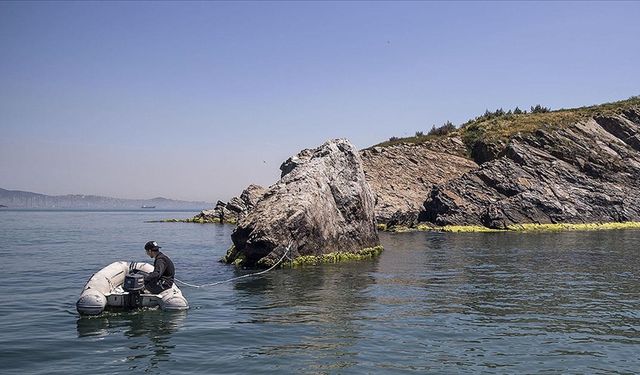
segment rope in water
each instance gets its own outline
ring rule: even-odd
[[[269,272],[281,263],[290,251],[291,243],[290,242],[281,258],[272,266],[269,269],[258,272],[236,277],[230,279],[202,285],[196,285],[185,282],[176,278],[174,278],[175,281],[187,286],[195,288],[200,288],[213,286],[229,282],[236,280],[260,275]]]

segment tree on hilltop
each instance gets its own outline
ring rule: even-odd
[[[550,108],[541,106],[542,105],[538,104],[534,106],[531,106],[531,113],[545,113],[550,112]]]

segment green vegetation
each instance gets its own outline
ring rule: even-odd
[[[366,248],[355,252],[336,252],[315,256],[301,256],[297,257],[291,261],[284,261],[279,267],[294,267],[332,263],[337,263],[356,260],[371,259],[377,257],[383,250],[382,245],[370,248]],[[227,264],[231,263],[236,266],[240,267],[245,265],[247,260],[243,254],[240,255],[233,244],[228,250],[226,255],[219,261]],[[268,268],[274,265],[274,260],[263,258],[257,263],[257,267]]]
[[[405,138],[391,137],[389,141],[381,143],[375,146],[385,147],[401,143],[424,143],[445,136],[460,135],[469,149],[478,141],[482,140],[490,142],[495,141],[506,140],[517,133],[529,133],[544,127],[565,127],[597,116],[616,115],[629,108],[640,106],[640,96],[633,96],[626,100],[579,108],[552,110],[539,104],[532,106],[530,113],[517,107],[513,110],[505,111],[501,108],[492,112],[487,110],[481,115],[464,123],[459,128],[445,126],[448,122],[440,128],[431,128],[435,132],[424,135],[409,137]]]
[[[618,114],[627,109],[640,105],[640,97],[633,97],[627,100],[594,106],[576,108],[572,109],[563,109],[552,111],[545,107],[538,105],[531,107],[531,113],[516,114],[512,112],[498,115],[494,112],[490,117],[481,116],[464,124],[460,130],[462,138],[468,149],[472,149],[476,142],[481,141],[488,143],[504,142],[517,133],[531,133],[542,128],[563,128],[593,117]]]
[[[438,127],[434,125],[433,125],[431,130],[429,131],[428,136],[443,136],[448,134],[456,130],[455,124],[454,126],[450,121],[446,121],[442,126]]]
[[[394,137],[390,137],[388,141],[383,142],[371,147],[386,147],[395,145],[400,144],[419,144],[428,142],[442,137],[443,136],[425,135],[417,136],[404,138]]]
[[[465,232],[499,232],[504,230],[495,229],[482,226],[476,226],[470,225],[468,226],[452,226],[436,227],[435,230],[445,232],[452,232],[456,233]]]
[[[239,254],[235,260],[234,260],[232,264],[238,267],[239,267],[243,266],[246,262],[246,256],[242,254],[240,256]]]
[[[375,258],[381,254],[384,248],[380,245],[372,248],[367,248],[354,252],[337,252],[315,256],[311,255],[297,257],[291,261],[281,263],[283,267],[296,267],[332,263],[338,263],[342,262]]]
[[[456,131],[456,127],[449,121],[448,121],[440,127],[436,127],[433,125],[431,130],[425,135],[423,131],[416,131],[414,137],[401,138],[393,136],[389,138],[389,140],[376,145],[371,147],[381,146],[384,147],[391,146],[397,144],[401,144],[405,143],[416,144],[428,142],[436,139],[441,138],[446,135]]]
[[[397,232],[403,232],[411,230],[426,231],[455,232],[506,232],[515,231],[519,232],[544,231],[574,231],[599,230],[640,229],[640,222],[608,222],[606,223],[567,223],[545,224],[535,224],[533,223],[519,224],[508,226],[507,229],[495,229],[482,226],[469,225],[467,226],[446,226],[438,227],[425,224],[420,224],[413,229],[401,227],[399,231],[395,226],[388,231]]]
[[[570,223],[548,224],[521,224],[509,226],[508,229],[515,231],[573,231],[596,230],[609,230],[632,229],[640,229],[640,222],[609,222],[607,223],[586,223],[574,224]]]
[[[237,251],[235,247],[235,245],[232,245],[227,251],[225,255],[218,261],[229,264],[231,259],[236,259],[236,255]]]
[[[505,230],[494,229],[482,226],[475,226],[471,225],[465,226],[437,226],[427,223],[421,223],[414,227],[400,226],[395,226],[389,227],[384,224],[378,224],[378,229],[381,231],[396,233],[402,233],[414,231],[423,231],[446,232],[504,232]]]
[[[539,104],[534,107],[533,105],[531,108],[531,113],[546,113],[551,111],[550,108],[544,107]]]

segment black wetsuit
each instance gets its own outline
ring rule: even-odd
[[[167,289],[171,288],[174,282],[175,268],[173,263],[166,255],[161,252],[154,259],[154,271],[144,277],[145,285],[146,289],[155,294],[158,294]]]

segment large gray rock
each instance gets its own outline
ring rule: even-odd
[[[331,140],[316,149],[303,151],[283,164],[281,180],[269,188],[248,215],[241,220],[232,235],[233,246],[223,261],[249,267],[271,265],[281,257],[286,246],[291,242],[290,257],[294,259],[301,256],[320,256],[324,254],[340,252],[354,253],[364,249],[379,246],[374,210],[374,196],[365,178],[359,153],[351,143],[344,139]]]

